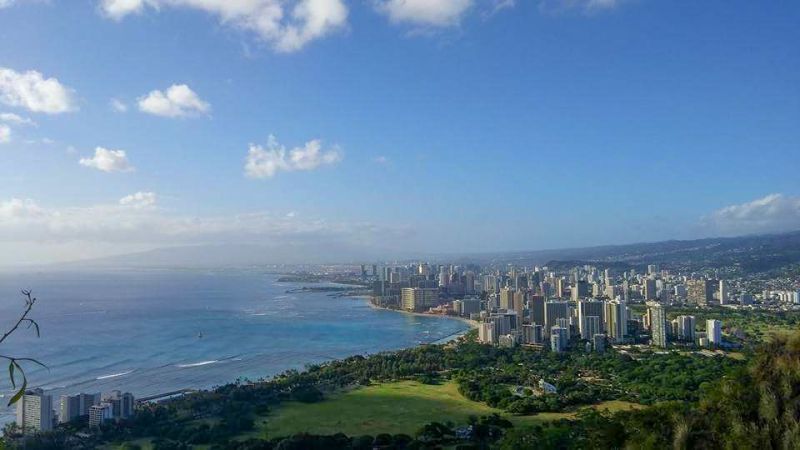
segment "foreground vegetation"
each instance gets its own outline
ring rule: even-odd
[[[470,416],[501,414],[501,410],[464,398],[458,391],[457,385],[453,381],[435,385],[409,381],[402,381],[364,387],[331,396],[324,401],[312,404],[293,402],[283,405],[267,418],[264,435],[268,437],[290,436],[297,433],[332,434],[340,432],[350,435],[378,434],[383,433],[412,435],[423,425],[435,421],[466,424]]]
[[[64,429],[30,439],[9,441],[7,445],[29,448],[89,448],[123,442],[128,449],[146,443],[156,449],[206,448],[219,449],[259,449],[370,448],[401,449],[453,447],[472,448],[770,448],[800,448],[800,332],[792,336],[777,335],[748,357],[750,363],[722,356],[711,357],[675,352],[663,354],[648,351],[598,354],[577,351],[561,354],[527,348],[498,348],[478,344],[469,338],[456,345],[433,345],[366,357],[358,356],[308,368],[305,372],[289,371],[269,381],[239,382],[141,409],[132,421],[108,424],[90,439],[76,437],[80,429]],[[623,408],[586,408],[608,400],[623,400],[651,406],[638,410]],[[557,394],[544,394],[535,390],[540,379],[556,385]]]
[[[457,383],[450,381],[439,384],[425,384],[414,381],[402,381],[369,386],[333,395],[322,402],[311,404],[292,402],[281,406],[272,414],[268,416],[259,435],[269,437],[289,436],[299,433],[308,433],[321,435],[341,432],[351,436],[374,435],[383,433],[412,435],[424,425],[433,422],[467,424],[470,418],[495,414],[501,415],[516,427],[537,424],[559,419],[576,417],[574,412],[554,413],[521,416],[509,415],[500,410],[478,402],[468,400],[459,393]],[[636,408],[640,405],[618,401],[609,401],[596,405],[599,410],[618,411]]]

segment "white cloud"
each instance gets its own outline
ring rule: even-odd
[[[17,125],[29,125],[34,126],[37,124],[29,118],[20,116],[13,113],[5,113],[0,113],[0,122],[4,122]]]
[[[0,0],[0,9],[6,8],[11,6],[14,5],[16,0]]]
[[[95,152],[93,157],[81,158],[78,164],[106,172],[124,172],[133,171],[134,167],[130,163],[124,150],[111,150],[101,147],[96,147]]]
[[[729,235],[789,231],[800,229],[800,197],[792,197],[777,193],[745,203],[724,207],[703,218],[701,222],[713,232]]]
[[[302,147],[297,147],[288,151],[283,145],[279,144],[276,138],[270,134],[266,147],[251,144],[246,158],[245,173],[249,178],[271,178],[280,171],[308,171],[313,170],[323,165],[331,165],[339,162],[343,158],[337,147],[329,150],[323,150],[321,141],[316,139],[308,142]]]
[[[376,0],[376,7],[378,11],[388,16],[393,23],[410,23],[416,25],[442,27],[458,25],[464,15],[474,4],[473,0]]]
[[[494,0],[488,13],[484,14],[485,17],[490,17],[499,12],[508,9],[514,8],[516,5],[516,0]]]
[[[73,90],[63,85],[56,78],[46,78],[39,72],[35,71],[17,72],[11,69],[0,67],[0,102],[10,106],[25,108],[33,112],[41,112],[51,114],[64,113],[78,109]]]
[[[143,12],[147,6],[156,9],[164,7],[185,8],[200,10],[215,16],[224,24],[255,34],[279,52],[292,52],[300,49],[313,40],[318,39],[346,26],[348,11],[343,0],[100,0],[100,6],[102,13],[115,20],[120,20],[129,15]]]
[[[155,206],[157,201],[157,197],[155,193],[151,192],[141,192],[141,191],[124,197],[119,200],[119,205],[134,208],[149,208]]]
[[[110,243],[120,246],[131,244],[147,244],[156,246],[185,244],[253,242],[265,243],[270,242],[288,245],[304,242],[326,243],[348,241],[364,244],[374,239],[376,243],[384,242],[388,236],[397,236],[409,232],[404,227],[388,228],[362,222],[332,222],[317,218],[301,218],[296,214],[258,212],[230,215],[195,216],[174,214],[155,206],[155,193],[142,192],[125,197],[117,203],[77,207],[54,208],[41,206],[33,200],[15,198],[0,202],[0,243],[18,243],[28,242],[62,244],[69,242]]]
[[[109,102],[109,106],[113,111],[122,113],[127,112],[128,108],[127,104],[126,104],[120,100],[115,98],[112,98]]]
[[[0,113],[0,144],[11,142],[13,131],[10,124],[22,126],[27,125],[32,126],[36,126],[36,123],[29,118],[20,116],[16,114],[7,112],[3,113]]]
[[[10,142],[11,138],[11,128],[7,125],[4,124],[0,124],[0,144],[6,143]]]
[[[120,20],[129,14],[140,13],[143,11],[145,4],[145,0],[103,0],[100,5],[101,11],[105,13],[109,17],[115,20]]]
[[[381,165],[385,165],[389,163],[389,159],[385,156],[379,156],[375,158],[374,157],[374,162]]]
[[[32,199],[21,199],[14,198],[0,203],[0,221],[6,223],[12,221],[18,221],[41,216],[42,210]]]
[[[164,117],[184,117],[208,113],[211,108],[209,104],[201,99],[194,91],[184,84],[170,86],[165,92],[158,90],[154,90],[145,96],[138,98],[138,104],[140,111]]]

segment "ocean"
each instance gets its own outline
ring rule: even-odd
[[[47,365],[48,369],[25,365],[30,387],[41,387],[54,396],[54,408],[61,393],[128,391],[140,398],[187,388],[209,388],[239,379],[262,379],[289,369],[303,369],[306,365],[354,355],[393,350],[439,341],[469,328],[461,321],[446,318],[417,316],[373,308],[362,298],[335,297],[323,292],[286,293],[293,288],[326,284],[290,283],[277,282],[279,276],[256,270],[130,270],[124,271],[0,273],[0,328],[4,333],[25,307],[19,289],[31,289],[38,300],[31,315],[41,326],[41,337],[36,338],[34,330],[22,327],[0,347],[0,353],[35,358]],[[4,406],[13,390],[5,375],[0,380],[0,423],[14,421],[14,410]]]

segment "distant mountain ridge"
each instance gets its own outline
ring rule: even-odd
[[[786,233],[686,240],[677,240],[580,248],[467,255],[459,259],[482,263],[500,263],[524,266],[539,265],[559,266],[568,264],[575,265],[586,263],[601,263],[606,267],[631,268],[641,267],[651,264],[689,269],[718,265],[737,266],[746,272],[758,272],[771,270],[791,264],[800,263],[800,230]]]

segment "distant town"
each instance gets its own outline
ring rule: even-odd
[[[700,322],[693,314],[681,314],[669,321],[667,312],[673,308],[702,310],[717,307],[733,310],[755,310],[780,311],[800,309],[800,291],[787,279],[785,285],[794,288],[775,290],[767,288],[754,293],[753,287],[781,286],[781,279],[767,279],[757,283],[745,278],[720,279],[718,269],[706,273],[675,273],[652,264],[642,273],[632,270],[618,272],[608,268],[602,269],[592,265],[583,265],[564,270],[554,270],[547,267],[516,268],[512,267],[481,269],[476,266],[439,265],[416,263],[383,267],[362,265],[360,277],[372,285],[371,301],[375,306],[412,312],[463,317],[474,321],[478,329],[478,340],[482,343],[509,347],[518,345],[545,346],[558,353],[576,345],[601,353],[608,346],[648,345],[662,350],[672,347],[729,350],[739,347],[739,339],[726,340],[725,335],[741,338],[740,331],[730,327],[723,333],[723,322],[716,317]]]

